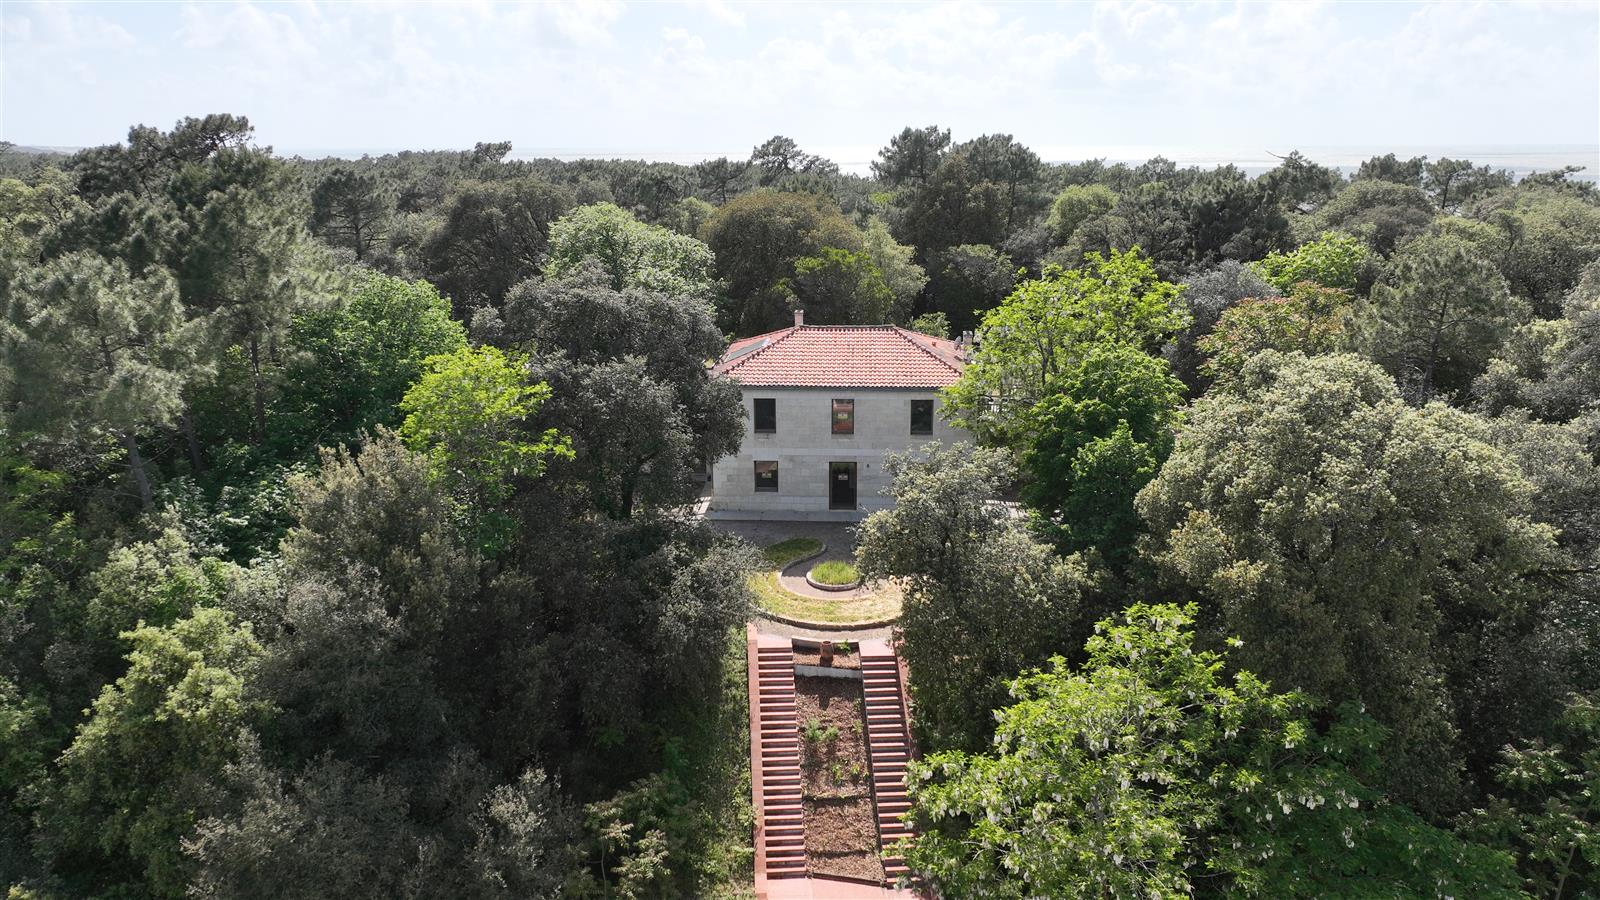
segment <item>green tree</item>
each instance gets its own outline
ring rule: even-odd
[[[1302,353],[1308,357],[1342,350],[1346,342],[1346,320],[1353,302],[1344,290],[1325,287],[1306,281],[1292,286],[1287,297],[1248,298],[1223,311],[1211,334],[1200,340],[1197,347],[1209,356],[1201,371],[1218,384],[1232,382],[1252,354],[1267,350]]]
[[[103,690],[59,762],[60,777],[40,815],[60,871],[73,873],[73,881],[88,890],[125,889],[141,881],[152,896],[185,897],[190,866],[182,855],[180,841],[190,833],[216,796],[212,790],[227,764],[236,760],[247,730],[259,725],[269,710],[250,694],[249,681],[262,653],[248,626],[235,624],[230,615],[218,609],[202,609],[166,628],[142,627],[124,635],[131,643],[128,672]]]
[[[406,416],[399,433],[409,447],[425,454],[437,475],[463,496],[486,550],[498,546],[507,524],[497,506],[513,493],[515,479],[540,477],[551,457],[572,456],[568,442],[552,429],[530,436],[519,427],[551,396],[548,385],[526,381],[526,357],[507,354],[494,347],[481,347],[428,358],[422,378],[402,397],[401,408]]]
[[[398,405],[408,388],[421,376],[426,358],[455,352],[466,347],[465,328],[450,317],[450,304],[426,281],[407,282],[390,276],[370,274],[345,301],[297,316],[288,337],[294,355],[287,367],[273,440],[292,444],[293,449],[327,445],[350,439],[378,425],[399,426]]]
[[[986,245],[960,245],[930,255],[928,294],[934,312],[943,313],[949,320],[953,331],[965,331],[975,326],[986,312],[999,305],[1016,287],[1019,277],[1019,268],[1006,254]]]
[[[509,289],[539,272],[549,246],[551,226],[574,202],[566,190],[532,177],[488,183],[466,182],[453,192],[443,210],[443,218],[421,248],[422,274],[453,302],[457,314],[464,318],[471,309],[499,304]]]
[[[750,168],[749,163],[732,161],[724,157],[697,163],[692,170],[702,191],[717,205],[725,204],[745,186],[741,184]]]
[[[1133,498],[1155,475],[1171,450],[1184,386],[1172,377],[1165,362],[1125,345],[1111,344],[1093,349],[1053,383],[1051,393],[1030,410],[1029,436],[1022,454],[1022,466],[1029,478],[1022,490],[1022,500],[1039,515],[1060,546],[1068,552],[1095,549],[1119,567],[1127,563],[1143,526],[1133,508]]]
[[[1162,348],[1162,354],[1172,367],[1173,373],[1187,385],[1193,394],[1197,394],[1210,382],[1201,372],[1207,357],[1197,344],[1212,333],[1222,313],[1244,299],[1272,296],[1275,292],[1273,287],[1254,273],[1249,267],[1234,260],[1225,260],[1214,269],[1190,276],[1183,281],[1180,298],[1188,313],[1188,324]]]
[[[1473,215],[1494,225],[1503,235],[1503,251],[1496,258],[1514,293],[1530,301],[1539,315],[1546,318],[1559,317],[1564,297],[1577,285],[1584,270],[1595,258],[1595,247],[1600,244],[1600,209],[1595,204],[1559,191],[1527,188],[1525,180],[1518,189],[1485,200],[1474,208]]]
[[[1493,170],[1487,165],[1475,167],[1470,161],[1441,158],[1425,165],[1422,185],[1442,211],[1453,212],[1477,196],[1510,186],[1513,180],[1511,172],[1504,170]]]
[[[1041,164],[1037,155],[1012,139],[1011,135],[996,134],[979,137],[949,149],[929,178],[902,197],[901,236],[926,254],[960,245],[1000,246],[1014,232],[1030,222],[1049,200],[1042,192]]]
[[[1110,212],[1116,206],[1117,196],[1110,189],[1098,184],[1085,185],[1072,185],[1065,188],[1058,194],[1052,203],[1046,225],[1058,245],[1066,243],[1083,223],[1093,218]]]
[[[633,215],[610,203],[575,208],[553,224],[550,236],[550,258],[545,269],[552,278],[569,273],[588,260],[596,260],[610,277],[613,290],[634,286],[676,293],[693,293],[708,298],[713,290],[714,260],[710,248],[693,237],[639,221]]]
[[[1391,380],[1372,363],[1345,354],[1312,358],[1266,351],[1247,361],[1232,390],[1207,395],[1193,406],[1172,456],[1135,502],[1151,533],[1148,555],[1168,580],[1194,592],[1217,632],[1244,637],[1239,663],[1283,686],[1331,700],[1358,699],[1392,734],[1383,771],[1390,791],[1428,814],[1455,809],[1460,801],[1458,734],[1487,724],[1456,719],[1481,684],[1477,647],[1499,617],[1516,618],[1539,601],[1528,582],[1552,562],[1554,529],[1530,521],[1532,489],[1512,461],[1487,443],[1476,419],[1435,403],[1421,410],[1406,405]]]
[[[1027,667],[1041,664],[1070,635],[1089,575],[1079,559],[1063,560],[992,499],[1014,474],[1004,452],[957,445],[946,449],[933,444],[920,458],[892,453],[886,459],[895,507],[872,513],[859,528],[858,567],[864,579],[900,578],[905,600],[900,625],[900,650],[911,670],[910,689],[918,710],[916,725],[924,747],[977,749],[986,743],[991,725],[990,711],[1005,697],[1005,681]]]
[[[1518,853],[1527,891],[1533,896],[1553,899],[1588,896],[1594,890],[1596,873],[1600,871],[1600,790],[1600,707],[1593,696],[1573,695],[1559,720],[1556,741],[1538,739],[1505,748],[1496,775],[1499,788],[1484,808],[1476,809],[1466,818],[1467,831],[1485,840],[1511,843]]]
[[[977,353],[949,394],[956,421],[989,442],[1012,443],[1023,433],[1023,421],[1029,408],[1051,393],[1053,383],[1095,347],[1105,344],[1122,345],[1146,351],[1156,350],[1164,339],[1187,324],[1177,286],[1159,279],[1147,258],[1136,250],[1104,257],[1092,253],[1082,269],[1049,269],[1041,279],[1025,282],[996,309],[983,316]]]
[[[326,300],[325,267],[314,261],[297,208],[286,202],[286,177],[274,169],[255,184],[235,184],[207,195],[203,205],[186,209],[184,217],[188,231],[179,245],[183,248],[177,271],[190,311],[206,313],[212,333],[211,359],[218,360],[236,346],[242,353],[252,413],[250,439],[257,445],[266,438],[267,409],[275,387],[280,348],[296,314]]]
[[[1501,273],[1458,238],[1442,235],[1421,237],[1401,249],[1366,303],[1355,310],[1354,321],[1358,345],[1418,397],[1428,398],[1437,392],[1454,397],[1465,391],[1485,368],[1510,331],[1528,317],[1525,305],[1511,297]]]
[[[1344,178],[1338,170],[1315,163],[1296,150],[1280,159],[1280,165],[1259,177],[1262,186],[1290,211],[1304,205],[1315,206],[1325,202],[1344,186]]]
[[[31,273],[6,304],[5,332],[0,332],[0,360],[9,373],[6,415],[17,429],[56,439],[92,440],[97,432],[113,436],[120,442],[140,503],[148,509],[154,502],[151,473],[140,444],[140,430],[171,425],[182,411],[184,385],[204,371],[193,356],[197,329],[186,320],[175,283],[161,271],[135,279],[124,265],[84,252],[61,257]]]
[[[880,324],[886,321],[896,299],[869,254],[824,247],[818,256],[801,258],[795,262],[795,274],[789,283],[796,309],[804,309],[811,324]]]
[[[879,151],[878,158],[872,162],[871,168],[875,177],[891,188],[906,184],[914,186],[924,184],[938,167],[951,142],[950,129],[940,129],[936,124],[921,128],[906,127]]]
[[[1407,160],[1400,160],[1393,152],[1382,156],[1374,156],[1362,162],[1353,178],[1356,182],[1371,180],[1421,188],[1427,167],[1427,156],[1413,157]]]
[[[1376,254],[1387,256],[1408,239],[1424,230],[1437,214],[1433,202],[1419,187],[1392,182],[1386,179],[1371,179],[1358,175],[1356,180],[1311,214],[1296,223],[1297,237],[1304,242],[1330,231],[1341,231],[1358,237]]]
[[[919,296],[929,280],[926,271],[913,260],[915,248],[897,243],[893,238],[887,225],[879,218],[871,217],[863,230],[863,252],[870,257],[893,296],[892,319],[899,323],[909,319]]]
[[[804,153],[793,139],[779,135],[753,148],[749,163],[759,174],[759,181],[762,186],[770,186],[792,175],[803,174],[837,174],[838,166],[822,157]]]
[[[912,331],[946,339],[950,338],[950,325],[947,317],[941,312],[933,312],[917,316],[911,320],[907,327]]]
[[[1183,213],[1184,239],[1187,261],[1192,266],[1212,264],[1222,259],[1251,260],[1291,243],[1289,223],[1275,197],[1259,182],[1251,179],[1235,166],[1228,165],[1198,175],[1182,193],[1179,204]]]
[[[396,200],[388,188],[375,174],[355,171],[342,165],[330,171],[317,182],[311,193],[311,231],[332,245],[349,249],[358,261],[368,260],[374,249],[386,242]]]
[[[451,603],[475,585],[475,562],[451,532],[454,512],[450,498],[434,475],[437,460],[406,449],[393,434],[382,430],[353,452],[345,447],[321,450],[318,469],[290,479],[296,522],[280,545],[283,560],[297,576],[328,584],[352,596],[375,590],[385,614],[394,617],[414,640],[432,635],[445,626]],[[311,617],[327,611],[313,608],[305,611]]]
[[[719,325],[738,336],[778,329],[787,324],[787,296],[781,285],[793,276],[796,260],[820,254],[825,246],[856,252],[863,248],[860,232],[827,199],[813,195],[760,190],[738,196],[720,208],[704,227],[702,237],[715,253],[718,274],[728,283],[729,305],[719,312]]]
[[[737,383],[709,376],[706,361],[718,357],[725,345],[709,304],[699,297],[632,288],[619,292],[611,289],[602,272],[589,267],[566,277],[529,281],[508,297],[502,340],[512,346],[535,344],[539,352],[531,363],[536,377],[550,384],[554,392],[533,427],[553,427],[571,438],[574,460],[567,472],[586,485],[588,500],[610,517],[629,518],[637,505],[672,506],[691,501],[699,488],[691,471],[702,460],[719,458],[736,450],[745,428]]]
[[[667,224],[674,232],[691,237],[696,237],[704,225],[715,213],[715,206],[697,197],[685,197],[677,202]]]
[[[1569,421],[1600,405],[1600,344],[1585,337],[1600,333],[1600,262],[1589,264],[1578,286],[1567,297],[1563,317],[1553,320],[1536,319],[1516,328],[1498,350],[1484,375],[1473,386],[1482,409],[1497,414],[1507,408],[1521,408],[1549,421]]]
[[[1259,261],[1249,264],[1256,274],[1283,292],[1288,292],[1299,282],[1308,281],[1326,288],[1334,288],[1359,294],[1364,284],[1370,283],[1371,254],[1363,243],[1350,235],[1336,232],[1328,232],[1287,254],[1274,251]]]
[[[1056,656],[1049,671],[1022,677],[1012,684],[1013,704],[999,710],[994,749],[986,754],[939,753],[912,764],[908,779],[919,836],[907,854],[907,863],[942,895],[1071,898],[1229,896],[1519,896],[1508,855],[1461,839],[1383,797],[1368,784],[1383,729],[1352,707],[1324,717],[1299,693],[1274,693],[1268,683],[1246,670],[1225,675],[1225,657],[1195,645],[1195,607],[1135,604],[1117,622],[1103,621],[1087,644],[1089,663],[1075,672]],[[1333,720],[1319,731],[1315,719]]]

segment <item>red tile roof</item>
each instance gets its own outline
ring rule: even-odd
[[[926,335],[895,326],[816,326],[802,325],[734,341],[714,368],[713,374],[726,375],[751,386],[927,388],[947,387],[958,379],[964,364],[964,352],[955,342]]]

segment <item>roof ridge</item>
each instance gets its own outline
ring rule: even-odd
[[[743,339],[749,341],[774,335],[778,336],[749,352],[743,354],[730,362],[722,374],[729,374],[749,361],[757,357],[786,340],[799,330],[801,326],[791,326],[787,328],[780,329]]]
[[[959,376],[962,374],[962,370],[953,365],[947,360],[907,335],[921,333],[914,332],[897,325],[889,325],[899,337]]]
[[[806,324],[794,327],[805,329],[859,329],[863,330],[872,329],[894,329],[899,327],[891,323],[875,324],[856,324],[835,323],[831,324]]]

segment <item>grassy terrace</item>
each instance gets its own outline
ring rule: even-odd
[[[899,593],[893,586],[887,586],[865,597],[817,599],[803,597],[783,588],[778,581],[778,570],[821,549],[821,542],[810,538],[793,538],[768,546],[764,551],[770,570],[754,574],[749,581],[760,607],[773,614],[795,620],[825,624],[879,621],[898,616],[901,604]]]

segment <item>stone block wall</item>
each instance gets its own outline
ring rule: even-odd
[[[933,440],[949,444],[971,438],[942,419],[942,400],[937,390],[771,388],[747,387],[744,392],[746,431],[740,451],[717,462],[712,469],[712,509],[719,512],[744,511],[764,513],[825,511],[829,509],[829,462],[857,463],[857,507],[865,512],[891,504],[882,492],[889,485],[882,458],[889,451],[902,452]],[[933,435],[910,434],[911,399],[934,400]],[[850,435],[836,435],[831,432],[833,399],[855,400],[855,432]],[[776,433],[754,433],[753,400],[772,397],[776,402]],[[754,461],[776,460],[779,464],[779,489],[776,493],[755,491]]]

